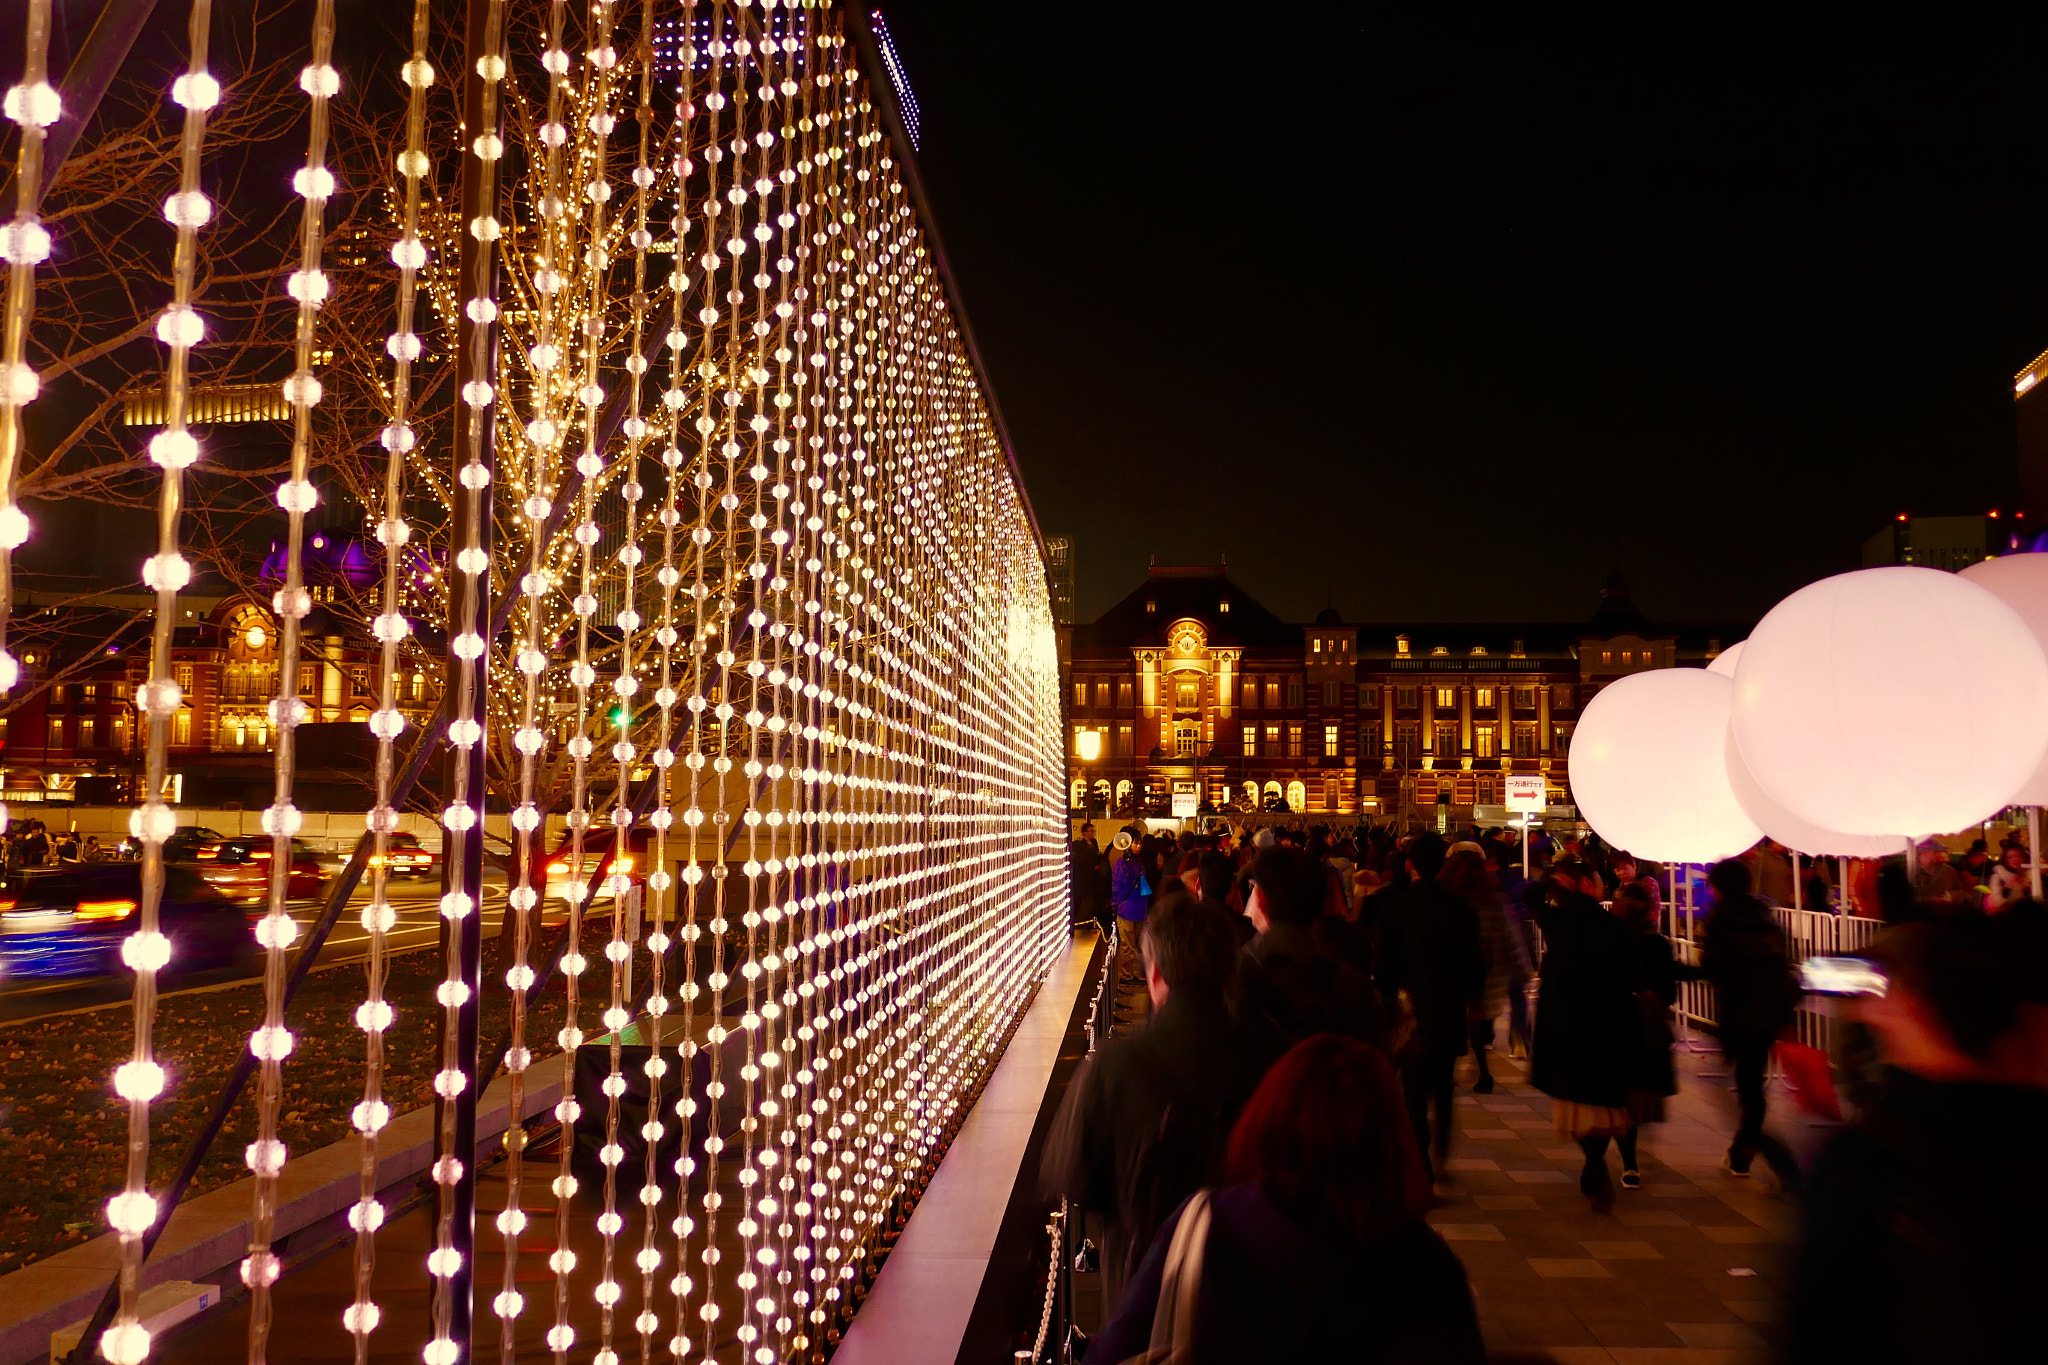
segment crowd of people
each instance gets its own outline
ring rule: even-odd
[[[1361,826],[1353,831],[1262,829],[1252,836],[1117,830],[1106,849],[1086,826],[1072,845],[1075,914],[1117,934],[1115,1036],[1075,1075],[1044,1151],[1044,1184],[1088,1212],[1113,1313],[1088,1353],[1089,1361],[1286,1359],[1483,1360],[1476,1313],[1460,1264],[1423,1220],[1430,1205],[1455,1195],[1456,1090],[1494,1088],[1489,1053],[1500,1046],[1527,1057],[1530,1083],[1551,1098],[1555,1130],[1584,1154],[1579,1189],[1599,1215],[1642,1185],[1639,1137],[1677,1091],[1672,1010],[1684,980],[1706,981],[1740,1111],[1722,1168],[1804,1200],[1810,1221],[1791,1343],[1794,1360],[2008,1360],[2026,1284],[2048,1272],[2033,1220],[2048,1201],[2048,911],[2024,896],[1965,897],[1900,858],[1878,885],[1889,926],[1871,953],[1891,989],[1842,1002],[1856,1116],[1808,1170],[1766,1127],[1766,1070],[1805,993],[1783,928],[1757,884],[1762,853],[1712,866],[1686,953],[1665,936],[1666,872],[1587,839],[1522,850],[1509,830],[1458,838]],[[1983,1309],[1963,1354],[1940,1343],[1940,1294],[2011,1292]],[[1979,1162],[1996,1165],[1996,1186],[1973,1177]]]
[[[97,835],[80,836],[76,831],[63,831],[53,834],[42,820],[31,818],[11,825],[0,833],[0,862],[9,872],[101,859],[107,856]]]

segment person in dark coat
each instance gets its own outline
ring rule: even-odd
[[[1070,874],[1072,901],[1071,921],[1077,926],[1090,921],[1095,922],[1105,937],[1109,934],[1110,911],[1108,902],[1109,874],[1108,862],[1096,840],[1095,826],[1090,822],[1083,824],[1078,837],[1070,843]]]
[[[1784,1358],[1808,1365],[2019,1365],[2045,1356],[2038,1308],[2048,1261],[2048,1087],[2044,1087],[2043,986],[2048,974],[2043,927],[2005,924],[2007,917],[1956,916],[1890,930],[1870,951],[1889,976],[1885,995],[1844,1000],[1844,1012],[1873,1031],[1884,1066],[1876,1098],[1819,1154],[1804,1188],[1805,1223]]]
[[[1453,1128],[1453,1080],[1456,1062],[1468,1049],[1472,1023],[1480,1008],[1486,986],[1486,964],[1480,948],[1478,920],[1472,904],[1437,881],[1448,851],[1441,837],[1425,832],[1411,843],[1406,860],[1413,882],[1387,900],[1379,913],[1376,973],[1383,1009],[1398,1031],[1412,1018],[1412,1032],[1404,1044],[1396,1038],[1403,1088],[1417,1141],[1433,1177],[1443,1174]],[[1433,1102],[1438,1120],[1433,1144],[1426,1109]]]
[[[1627,1130],[1628,1085],[1639,1029],[1634,947],[1627,928],[1593,898],[1605,887],[1598,874],[1574,858],[1559,858],[1551,868],[1546,895],[1536,914],[1546,949],[1538,971],[1541,980],[1531,1070],[1532,1084],[1552,1098],[1557,1135],[1577,1141],[1585,1157],[1579,1186],[1600,1213],[1612,1208],[1614,1186],[1604,1158],[1609,1138]]]
[[[1403,1123],[1392,1068],[1380,1052],[1350,1039],[1323,1034],[1299,1044],[1271,1068],[1230,1138],[1225,1186],[1207,1192],[1208,1233],[1202,1243],[1186,1354],[1175,1365],[1239,1365],[1243,1362],[1355,1362],[1361,1365],[1481,1365],[1485,1352],[1466,1275],[1457,1257],[1422,1218],[1429,1197],[1426,1176]],[[1168,1250],[1186,1205],[1161,1227],[1111,1322],[1089,1343],[1088,1365],[1117,1365],[1147,1350],[1160,1309]]]
[[[1664,1100],[1677,1092],[1676,1076],[1672,1058],[1673,1035],[1669,1012],[1677,999],[1680,979],[1697,979],[1697,970],[1676,961],[1670,941],[1658,931],[1658,907],[1654,892],[1637,879],[1622,883],[1612,904],[1612,912],[1628,928],[1633,956],[1632,973],[1638,1008],[1638,1030],[1627,1073],[1626,1086],[1630,1128],[1615,1139],[1623,1165],[1621,1184],[1624,1189],[1641,1188],[1637,1141],[1642,1124],[1664,1121]]]
[[[1042,1183],[1050,1194],[1063,1194],[1106,1223],[1100,1237],[1106,1293],[1113,1298],[1160,1224],[1189,1194],[1220,1177],[1226,1139],[1243,1105],[1279,1047],[1269,1035],[1233,1019],[1224,1001],[1224,986],[1237,951],[1226,913],[1175,887],[1156,904],[1142,926],[1144,970],[1154,1013],[1139,1031],[1110,1042],[1076,1071],[1042,1157]]]
[[[1256,935],[1241,951],[1238,968],[1242,1015],[1263,1022],[1291,1044],[1323,1031],[1340,1033],[1377,1046],[1382,1040],[1381,1014],[1370,981],[1352,968],[1322,953],[1312,930],[1325,901],[1323,869],[1303,852],[1276,844],[1261,851],[1250,867],[1247,912]]]
[[[1731,1175],[1748,1177],[1754,1156],[1761,1153],[1782,1185],[1795,1190],[1801,1179],[1796,1161],[1783,1143],[1763,1130],[1766,1113],[1765,1076],[1772,1045],[1793,1020],[1801,994],[1787,950],[1787,939],[1770,908],[1751,894],[1750,870],[1738,860],[1727,860],[1710,869],[1709,882],[1717,898],[1702,935],[1701,969],[1716,991],[1715,1021],[1723,1052],[1734,1073],[1741,1118],[1723,1166]]]

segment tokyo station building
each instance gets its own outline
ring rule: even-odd
[[[1146,581],[1094,622],[1061,629],[1062,663],[1068,708],[1070,805],[1076,814],[1167,815],[1175,785],[1195,784],[1201,809],[1276,809],[1348,819],[1436,820],[1441,806],[1459,823],[1502,805],[1507,774],[1545,775],[1551,807],[1570,806],[1569,756],[1573,727],[1598,688],[1628,673],[1677,665],[1702,666],[1748,631],[1746,626],[1660,626],[1641,617],[1619,577],[1610,579],[1591,618],[1579,624],[1404,623],[1357,625],[1326,609],[1310,624],[1287,623],[1232,583],[1224,566],[1152,567]]]

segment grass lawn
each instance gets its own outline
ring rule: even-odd
[[[105,1201],[121,1187],[125,1163],[127,1106],[111,1092],[111,1070],[131,1054],[132,1012],[124,1006],[0,1027],[0,1274],[103,1234]],[[260,982],[161,1000],[154,1032],[156,1055],[172,1077],[167,1093],[152,1106],[150,1187],[158,1192],[168,1182],[263,1013]],[[365,970],[358,964],[319,971],[308,977],[288,1015],[297,1043],[283,1070],[280,1134],[294,1157],[350,1135],[349,1114],[361,1097],[365,1038],[353,1020],[365,990]],[[396,1115],[430,1103],[440,1011],[431,996],[442,974],[437,951],[417,951],[391,960],[386,993],[398,1016],[386,1035],[385,1098]],[[194,1197],[247,1176],[243,1153],[257,1133],[253,1080],[190,1187]],[[502,984],[504,939],[491,939],[484,949],[483,1046],[490,1049],[509,1020],[509,997]],[[559,978],[531,1016],[528,1037],[537,1057],[557,1055],[564,1006]],[[608,993],[606,973],[597,970],[584,980],[584,1028],[591,1029]]]

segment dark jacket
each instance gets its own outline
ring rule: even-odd
[[[1654,931],[1631,932],[1632,974],[1638,1007],[1639,1023],[1636,1044],[1630,1059],[1626,1089],[1668,1096],[1676,1093],[1677,1087],[1671,1050],[1673,1039],[1668,1012],[1677,999],[1680,977],[1691,978],[1694,969],[1676,964],[1670,940]]]
[[[2039,1317],[2041,1287],[2048,1277],[2048,1092],[2026,1087],[1932,1082],[1889,1068],[1873,1111],[1829,1141],[1804,1184],[1805,1227],[1786,1359],[1810,1365],[2013,1365],[2042,1360],[2044,1349]]]
[[[1480,946],[1477,916],[1471,904],[1431,878],[1422,878],[1389,898],[1379,911],[1376,980],[1386,1013],[1395,1018],[1398,995],[1405,990],[1415,1013],[1417,1043],[1423,1055],[1440,1059],[1461,1056],[1468,1048],[1471,1017],[1481,1003],[1485,987],[1485,963]]]
[[[1112,899],[1116,916],[1127,920],[1141,921],[1145,918],[1150,900],[1150,887],[1145,878],[1140,857],[1134,847],[1124,852],[1112,866]]]
[[[1041,1180],[1048,1193],[1063,1194],[1109,1222],[1101,1237],[1107,1287],[1118,1290],[1164,1218],[1194,1191],[1219,1179],[1227,1136],[1274,1052],[1259,1045],[1260,1034],[1237,1026],[1219,998],[1173,992],[1140,1031],[1109,1043],[1075,1073],[1046,1143]]]
[[[1771,1041],[1791,1022],[1801,995],[1787,952],[1786,939],[1770,908],[1753,896],[1724,896],[1709,916],[1703,932],[1701,971],[1716,991],[1716,1029],[1724,1043]]]
[[[1102,913],[1105,906],[1108,887],[1108,865],[1101,850],[1086,839],[1074,839],[1070,845],[1070,871],[1072,902],[1072,919],[1077,923],[1096,918]]]
[[[1239,992],[1243,1015],[1268,1027],[1288,1045],[1322,1032],[1340,1033],[1378,1047],[1383,1045],[1382,1015],[1369,979],[1350,966],[1320,951],[1312,931],[1291,924],[1275,923],[1245,946],[1239,956]]]
[[[1636,999],[1636,958],[1629,928],[1586,895],[1552,886],[1536,917],[1545,942],[1531,1072],[1532,1084],[1553,1098],[1612,1107],[1624,1105],[1640,1032],[1640,1009]]]
[[[1478,1365],[1486,1358],[1464,1267],[1437,1234],[1418,1221],[1374,1246],[1332,1242],[1299,1228],[1252,1183],[1215,1190],[1211,1198],[1212,1219],[1197,1290],[1190,1365],[1240,1365],[1244,1362],[1345,1362],[1349,1365]],[[1114,1365],[1146,1349],[1160,1293],[1165,1257],[1180,1209],[1161,1227],[1111,1322],[1092,1340],[1085,1361]]]

